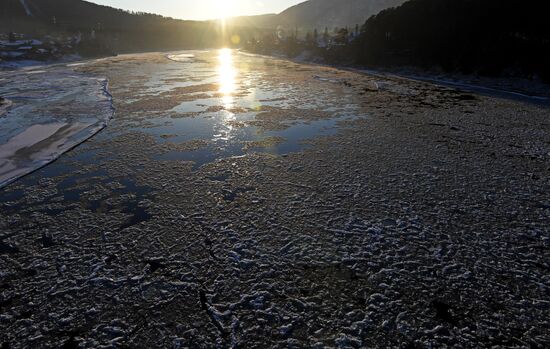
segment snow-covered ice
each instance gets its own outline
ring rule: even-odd
[[[0,188],[18,178],[35,170],[55,160],[62,154],[92,136],[104,127],[113,114],[112,99],[107,89],[107,80],[82,74],[62,66],[52,66],[42,69],[22,69],[6,73],[4,78],[0,81],[0,95],[11,103],[0,115]]]

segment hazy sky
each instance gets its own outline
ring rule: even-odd
[[[278,13],[293,5],[305,1],[303,0],[90,0],[91,2],[123,9],[137,11],[149,12],[182,19],[194,19],[198,20],[218,18],[226,16],[233,16],[263,14],[268,13]]]

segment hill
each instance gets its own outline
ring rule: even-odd
[[[380,11],[403,4],[407,0],[340,0],[336,1],[332,0],[310,0],[289,8],[278,15],[276,19],[278,25],[310,29],[317,28],[317,29],[353,26],[364,23],[368,18],[379,13]]]
[[[250,27],[275,29],[280,27],[288,29],[298,29],[303,33],[316,29],[321,30],[325,28],[333,29],[337,27],[340,28],[348,26],[352,27],[363,24],[365,20],[385,9],[403,4],[407,0],[341,0],[337,1],[331,0],[310,0],[293,6],[278,14],[271,14],[258,16],[238,17],[232,19],[232,23]]]

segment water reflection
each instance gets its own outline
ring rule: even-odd
[[[208,84],[215,84],[215,94],[207,98],[201,95],[196,99],[184,102],[174,109],[177,113],[191,113],[197,116],[174,118],[170,115],[147,120],[152,123],[152,127],[139,128],[140,131],[155,135],[160,143],[181,143],[202,140],[207,141],[207,145],[196,150],[176,150],[154,156],[155,160],[176,161],[189,161],[194,163],[193,168],[225,158],[244,155],[253,152],[276,154],[285,154],[301,151],[311,145],[305,141],[318,136],[330,136],[337,132],[339,122],[349,120],[359,112],[350,94],[345,93],[331,98],[332,84],[338,92],[340,83],[331,84],[314,79],[308,81],[294,80],[290,74],[304,74],[309,78],[309,73],[288,72],[288,67],[229,49],[222,49],[217,51],[193,52],[194,58],[186,60],[186,64],[175,69],[169,64],[163,79],[168,83],[161,88],[177,88],[176,83],[171,82],[173,77],[190,79],[189,86]],[[257,119],[263,105],[274,108],[273,125],[269,120]],[[317,119],[307,117],[309,108],[314,112],[331,112],[334,117]],[[289,78],[287,83],[281,85],[272,75],[287,74]],[[287,119],[282,112],[288,109],[297,115]],[[298,119],[298,113],[304,114],[305,120]],[[192,55],[189,51],[178,55]],[[164,138],[168,134],[176,137]]]
[[[233,95],[236,90],[236,83],[237,71],[233,64],[233,53],[231,49],[224,48],[219,51],[218,60],[218,75],[219,93],[222,94],[222,102],[225,109],[223,113],[223,130],[220,130],[220,133],[214,136],[216,139],[228,142],[232,137],[233,127],[231,123],[236,120],[235,114],[229,111],[233,107],[234,101]]]
[[[233,65],[233,55],[231,49],[220,49],[218,58],[219,64],[218,68],[219,80],[219,91],[223,96],[224,106],[229,109],[233,103],[233,94],[236,90],[236,80],[237,72]]]

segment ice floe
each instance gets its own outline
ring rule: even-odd
[[[195,57],[195,55],[193,54],[188,53],[185,53],[181,54],[173,54],[167,55],[167,58],[173,61],[178,62],[187,62],[192,61]]]
[[[55,160],[64,153],[92,136],[105,127],[114,112],[111,96],[107,88],[107,80],[83,74],[61,66],[51,66],[39,70],[23,69],[7,73],[0,83],[0,94],[5,102],[0,111],[0,188],[25,175]]]

